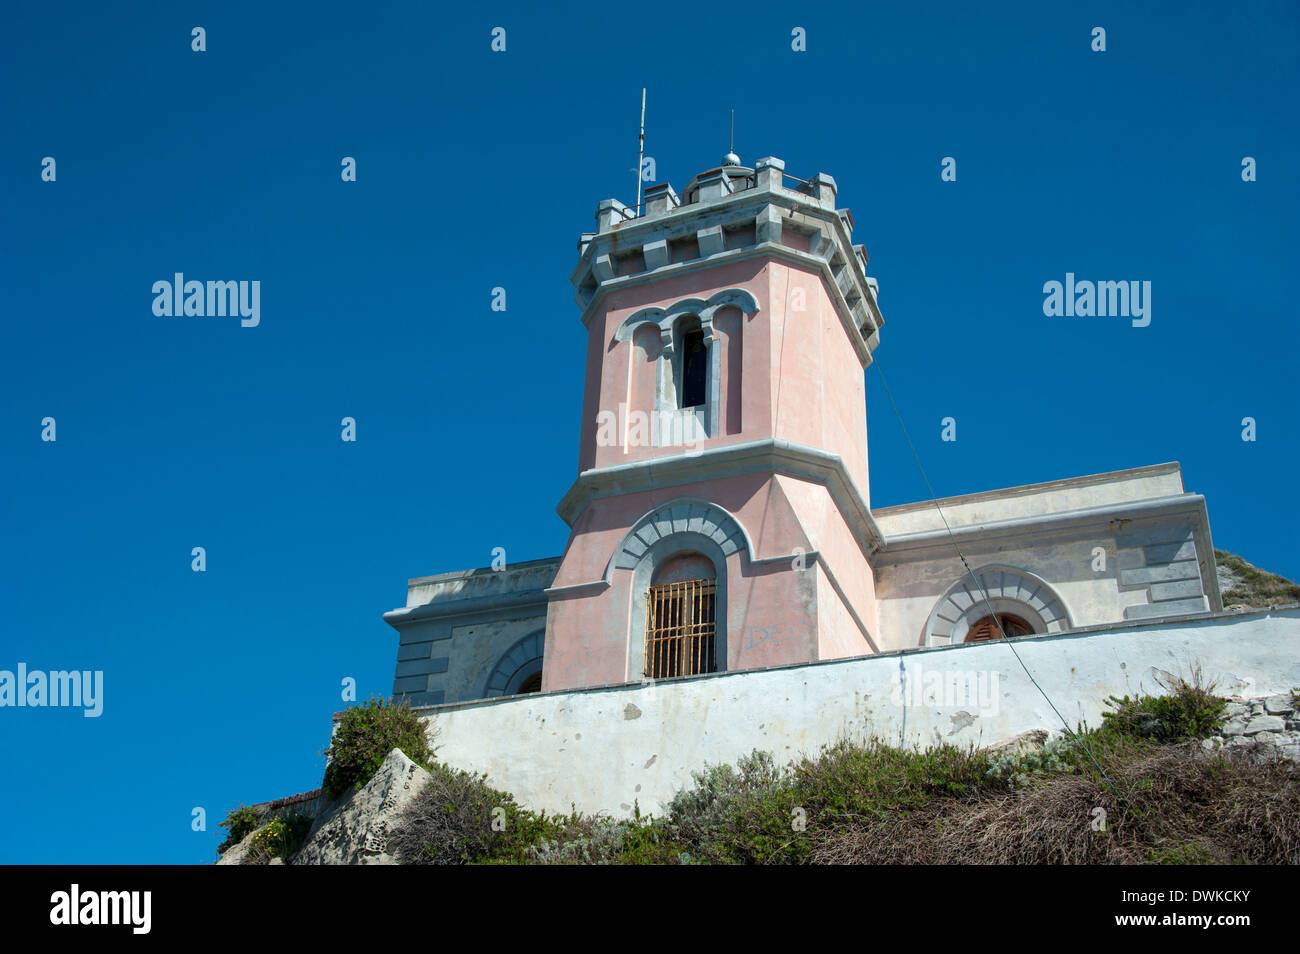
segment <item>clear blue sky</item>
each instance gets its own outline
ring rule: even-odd
[[[575,474],[585,337],[567,278],[600,198],[633,200],[639,90],[649,87],[647,151],[678,188],[725,153],[732,106],[741,157],[782,156],[793,175],[833,174],[870,255],[886,322],[878,355],[939,494],[950,495],[1178,459],[1189,490],[1207,495],[1215,544],[1295,579],[1300,573],[1294,505],[1297,441],[1297,9],[1294,3],[889,4],[299,4],[6,4],[0,29],[0,278],[5,292],[0,370],[0,668],[104,670],[105,712],[96,720],[65,709],[0,709],[0,862],[210,862],[228,808],[316,787],[343,677],[355,677],[361,698],[391,691],[397,636],[380,614],[403,603],[407,577],[488,564],[498,545],[512,562],[560,554],[567,532],[553,508]],[[1043,317],[1043,284],[1066,275],[1152,281],[1152,323]],[[261,280],[261,323],[153,316],[151,285],[179,270],[191,278]],[[866,372],[874,506],[921,500],[925,491],[873,369]],[[357,157],[358,182],[340,182],[340,157]],[[958,442],[939,442],[942,417],[958,419]],[[957,182],[939,181],[943,156],[958,159]],[[191,547],[206,547],[208,572],[191,572]],[[343,416],[358,420],[358,442],[339,440]],[[1241,157],[1257,158],[1258,182],[1241,181]],[[57,182],[39,181],[42,157],[57,159]],[[507,312],[489,310],[492,287],[507,288]],[[189,49],[194,25],[207,28],[207,53]],[[39,440],[43,417],[57,418],[57,443]],[[507,52],[488,49],[494,26],[507,28]],[[1107,52],[1090,51],[1092,27],[1107,29]],[[207,809],[208,832],[190,831],[194,806]],[[807,52],[790,50],[793,27],[807,28]],[[1240,440],[1245,416],[1257,419],[1258,441]]]

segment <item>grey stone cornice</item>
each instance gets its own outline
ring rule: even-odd
[[[954,540],[959,544],[992,543],[1006,537],[1021,537],[1105,525],[1117,520],[1162,519],[1185,515],[1207,524],[1205,497],[1197,494],[1184,494],[1022,517],[975,523],[952,528],[951,532],[942,528],[886,537],[883,552],[883,562],[912,557],[929,558],[933,549],[951,547]]]
[[[524,608],[535,606],[544,611],[548,601],[547,591],[544,587],[504,594],[481,594],[468,597],[436,599],[424,604],[396,609],[383,614],[382,619],[396,628],[411,623],[478,613],[489,609],[493,611]]]
[[[509,564],[501,570],[486,567],[415,578],[408,581],[408,590],[424,590],[425,602],[399,608],[383,614],[383,619],[395,627],[413,622],[478,613],[488,609],[513,609],[538,604],[545,608],[546,590],[553,581],[562,559],[553,557]]]
[[[571,527],[592,500],[746,474],[773,472],[825,485],[864,552],[870,554],[880,549],[885,542],[863,495],[852,479],[838,455],[783,439],[770,438],[761,440],[711,447],[697,453],[683,453],[591,469],[581,473],[557,506],[557,512]]]

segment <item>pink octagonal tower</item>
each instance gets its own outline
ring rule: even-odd
[[[541,689],[549,691],[857,656],[876,651],[877,610],[872,558],[883,540],[869,509],[864,371],[883,324],[862,246],[853,246],[851,213],[836,207],[836,184],[828,174],[802,180],[785,175],[781,159],[763,158],[751,170],[729,154],[721,165],[692,179],[680,197],[667,182],[648,188],[642,214],[612,199],[599,203],[597,232],[583,234],[573,281],[588,339],[577,478],[556,509],[572,529],[548,596]]]

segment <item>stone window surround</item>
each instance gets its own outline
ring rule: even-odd
[[[702,425],[706,439],[719,436],[721,417],[721,346],[714,327],[715,314],[722,308],[735,305],[745,318],[758,312],[759,306],[752,294],[740,288],[728,288],[710,295],[708,299],[692,298],[681,299],[667,308],[651,307],[638,310],[623,320],[615,334],[615,342],[632,342],[635,332],[644,325],[653,325],[658,329],[662,348],[656,363],[656,381],[653,435],[653,446],[675,446],[692,442],[682,439],[682,429],[671,427],[670,417],[679,411],[677,391],[682,372],[680,349],[682,320],[692,317],[698,318],[708,356],[707,388]]]
[[[698,553],[712,563],[716,582],[715,609],[715,672],[725,672],[727,667],[727,559],[732,553],[743,552],[752,559],[753,552],[747,532],[735,517],[716,504],[697,498],[678,498],[657,507],[640,518],[623,538],[610,560],[607,578],[616,569],[632,570],[629,629],[628,681],[644,680],[648,594],[655,571],[673,558],[689,553]]]
[[[992,613],[1017,615],[1031,626],[1035,634],[1052,634],[1072,628],[1069,612],[1059,594],[1042,578],[1024,569],[1001,564],[987,564],[973,570],[973,574],[983,585],[988,594],[988,600],[977,591],[972,599],[970,574],[965,574],[953,583],[938,600],[927,619],[921,642],[923,646],[957,645],[963,642],[972,624]]]
[[[530,633],[516,641],[498,660],[489,673],[484,685],[482,698],[490,698],[514,695],[528,678],[541,673],[543,660],[542,654],[545,632],[544,628]],[[504,677],[504,687],[494,689],[493,682],[501,683],[500,677]],[[525,656],[523,663],[517,660]]]

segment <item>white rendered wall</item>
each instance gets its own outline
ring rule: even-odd
[[[566,813],[572,804],[582,811],[627,815],[636,799],[642,811],[655,812],[706,763],[729,762],[757,747],[788,761],[843,736],[878,735],[892,743],[986,745],[1034,728],[1060,730],[1060,722],[1030,682],[1006,643],[992,642],[891,653],[794,667],[721,674],[662,683],[521,696],[419,710],[437,725],[436,757],[452,766],[486,773],[491,784],[513,793],[525,806]],[[1088,631],[1013,640],[1017,651],[1067,720],[1097,724],[1107,696],[1159,691],[1155,671],[1186,675],[1197,662],[1225,695],[1266,695],[1300,687],[1300,607],[1275,612],[1119,624]],[[933,679],[944,675],[969,677],[946,692]],[[900,667],[908,680],[906,693],[900,691]]]

